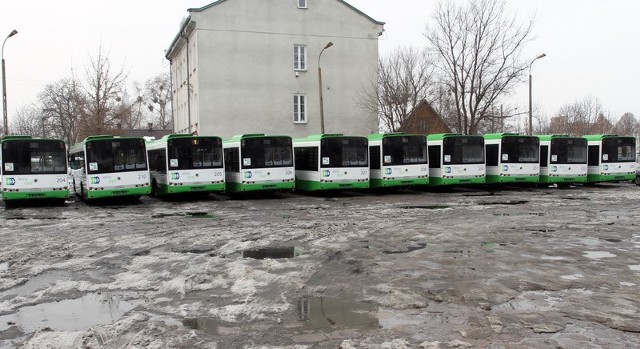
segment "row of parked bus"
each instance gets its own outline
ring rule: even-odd
[[[428,136],[386,132],[365,137],[325,134],[296,139],[286,136],[258,134],[243,134],[224,141],[219,137],[176,134],[149,141],[139,137],[91,136],[67,149],[63,140],[39,139],[26,136],[6,136],[1,141],[1,192],[3,201],[37,199],[67,199],[71,190],[84,200],[124,196],[159,195],[200,192],[227,192],[232,193],[271,190],[298,190],[307,191],[417,186],[473,185],[488,183],[529,183],[552,184],[592,183],[607,181],[631,181],[636,179],[636,141],[634,137],[611,135],[594,135],[579,137],[560,135],[531,136],[514,133],[501,133],[484,135],[434,134]]]

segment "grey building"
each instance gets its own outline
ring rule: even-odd
[[[229,137],[236,134],[251,133],[284,134],[298,137],[321,132],[318,64],[320,54],[330,41],[334,44],[322,53],[321,59],[325,132],[364,135],[378,131],[377,114],[357,105],[363,89],[371,89],[377,76],[378,38],[384,31],[384,23],[374,20],[343,0],[220,0],[200,8],[190,8],[165,56],[171,63],[173,99],[174,131],[178,133],[192,133]]]

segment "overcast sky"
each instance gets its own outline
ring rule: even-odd
[[[3,41],[13,28],[20,33],[6,41],[4,56],[6,61],[9,117],[20,107],[36,101],[38,93],[48,84],[71,75],[71,70],[83,77],[90,56],[96,56],[100,45],[107,51],[113,67],[123,67],[128,74],[130,83],[136,81],[142,82],[169,67],[163,53],[173,39],[188,8],[206,5],[213,1],[201,0],[14,0],[0,0],[0,37]],[[506,0],[510,10],[524,21],[535,16],[535,41],[528,46],[527,55],[531,60],[543,52],[548,56],[535,62],[533,69],[533,100],[544,115],[552,116],[564,105],[589,96],[597,99],[614,119],[627,112],[640,116],[640,0]],[[430,19],[436,0],[346,0],[351,4],[375,19],[386,23],[384,35],[380,39],[380,54],[384,55],[398,46],[407,45],[422,47],[425,43],[423,32]],[[528,109],[528,85],[523,81],[509,101],[521,111]],[[314,0],[308,0],[311,7]]]

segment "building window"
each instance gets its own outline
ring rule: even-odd
[[[307,69],[306,60],[306,46],[302,45],[294,45],[294,70],[305,70]]]
[[[307,1],[305,0],[298,0],[298,8],[305,9],[307,8]]]
[[[306,115],[306,96],[304,95],[303,95],[298,94],[294,95],[294,107],[293,122],[296,123],[305,123],[307,122]]]

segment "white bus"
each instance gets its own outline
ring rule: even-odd
[[[200,192],[206,193],[213,192],[225,192],[225,178],[223,158],[222,138],[210,136],[196,136],[189,134],[171,134],[157,140],[147,142],[147,150],[151,180],[151,195],[161,195]]]
[[[0,172],[1,179],[0,188],[2,199],[6,204],[22,200],[49,199],[56,201],[64,202],[69,196],[66,149],[65,143],[61,140],[55,139],[43,139],[15,135],[17,136],[6,136],[0,140],[1,147],[0,158],[1,165]]]
[[[69,163],[72,170],[74,192],[84,200],[88,200],[128,196],[138,198],[142,195],[150,194],[150,177],[148,168],[145,141],[142,137],[123,137],[107,135],[89,136],[81,142],[71,147],[69,152],[70,159]]]
[[[276,136],[261,134],[244,134],[235,136],[223,142],[226,183],[226,191],[233,193],[254,191],[291,190],[295,189],[295,174],[292,143],[291,136]]]

